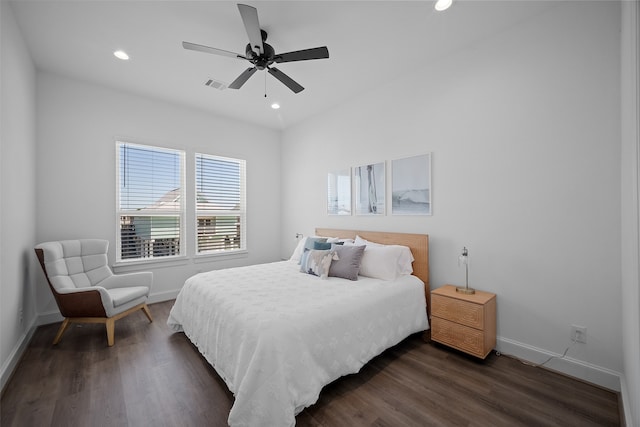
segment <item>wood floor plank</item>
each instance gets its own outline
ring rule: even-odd
[[[72,325],[56,347],[51,344],[59,325],[47,325],[37,329],[16,370],[4,390],[0,402],[0,426],[157,426],[226,426],[234,398],[223,381],[183,334],[171,332],[165,324],[174,301],[149,306],[155,321],[151,324],[141,311],[116,322],[114,347],[107,347],[104,325]],[[346,376],[325,387],[316,403],[296,416],[297,425],[305,427],[491,426],[620,426],[620,412],[616,393],[540,368],[526,365],[513,358],[491,354],[483,361],[436,344],[425,344],[418,333],[373,359],[356,374]]]

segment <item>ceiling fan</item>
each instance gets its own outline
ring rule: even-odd
[[[183,41],[182,45],[185,49],[242,59],[249,61],[253,66],[247,69],[231,83],[228,87],[232,89],[240,89],[249,78],[258,70],[266,70],[296,94],[305,89],[283,72],[272,66],[273,63],[282,63],[318,59],[329,58],[329,53],[326,46],[277,54],[272,46],[266,43],[267,32],[261,29],[256,8],[242,4],[237,4],[238,8],[250,42],[246,47],[244,55],[224,50]]]

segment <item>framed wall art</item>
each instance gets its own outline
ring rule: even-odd
[[[431,190],[431,153],[393,160],[391,161],[392,189],[392,215],[432,215]]]
[[[349,168],[333,171],[328,172],[327,187],[327,211],[328,215],[351,215],[352,211],[351,186],[351,172]]]
[[[356,215],[385,215],[385,162],[378,162],[380,163],[368,164],[363,166],[355,167],[353,171],[355,194],[355,211]]]

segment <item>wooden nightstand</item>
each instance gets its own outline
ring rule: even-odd
[[[431,336],[432,340],[484,359],[496,345],[496,294],[476,290],[475,294],[467,295],[456,292],[456,287],[452,285],[446,285],[431,292]]]

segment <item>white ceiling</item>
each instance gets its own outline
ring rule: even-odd
[[[446,12],[434,12],[432,0],[396,1],[245,1],[257,8],[261,27],[269,33],[268,42],[279,53],[327,45],[330,53],[329,59],[279,64],[278,68],[306,88],[297,95],[263,71],[258,72],[239,90],[228,89],[221,91],[203,85],[210,77],[229,84],[251,64],[243,60],[185,50],[181,46],[182,40],[243,54],[248,40],[235,1],[99,1],[15,0],[10,3],[37,68],[153,98],[189,106],[276,129],[284,129],[376,86],[391,84],[409,72],[436,63],[438,58],[519,23],[552,6],[552,1],[494,1],[474,0],[458,1]],[[125,50],[132,58],[128,61],[119,61],[111,53],[118,49]],[[277,100],[282,106],[281,110],[273,110],[268,106]]]

